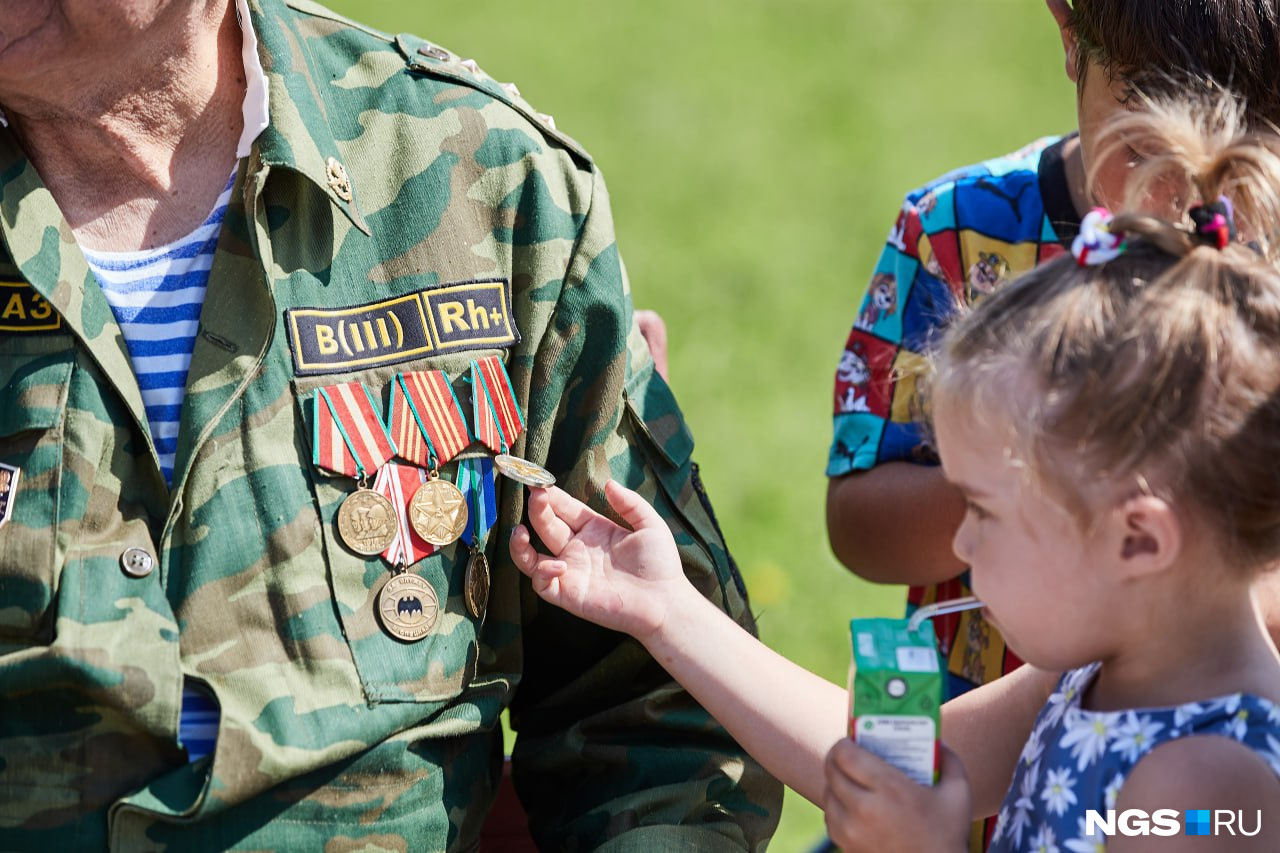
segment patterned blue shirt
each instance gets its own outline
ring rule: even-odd
[[[1230,737],[1257,752],[1280,777],[1280,709],[1268,700],[1242,693],[1171,707],[1102,712],[1083,709],[1081,699],[1099,670],[1098,663],[1066,673],[1038,717],[1034,729],[1022,751],[1012,782],[1000,811],[988,853],[1013,853],[1017,851],[1060,851],[1064,853],[1095,853],[1104,849],[1105,837],[1095,827],[1092,835],[1086,832],[1086,812],[1093,809],[1104,815],[1113,808],[1126,779],[1144,755],[1159,744],[1196,734]]]

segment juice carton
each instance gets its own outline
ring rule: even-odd
[[[857,743],[904,772],[920,784],[933,785],[938,779],[940,710],[943,692],[943,678],[934,628],[928,620],[918,620],[918,625],[910,626],[907,619],[851,619],[852,655],[849,677],[850,699],[850,735]]]

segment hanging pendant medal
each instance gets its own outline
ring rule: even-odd
[[[336,519],[339,538],[352,551],[363,556],[373,556],[381,553],[395,540],[398,532],[395,509],[385,496],[367,487],[368,472],[379,470],[395,454],[395,448],[380,419],[371,395],[362,383],[352,382],[317,389],[315,400],[313,461],[319,466],[334,473],[357,478],[358,490],[344,499],[338,510]]]
[[[464,598],[468,611],[473,618],[480,619],[486,611],[490,587],[490,573],[487,559],[482,551],[477,551],[471,555],[467,565],[464,584]]]
[[[554,485],[556,478],[544,468],[526,460],[506,454],[499,454],[493,459],[496,469],[506,477],[531,487],[542,488]]]
[[[524,430],[525,422],[515,397],[515,392],[501,359],[495,355],[471,363],[473,394],[473,406],[477,437],[483,444],[495,453],[494,464],[504,476],[531,487],[545,487],[555,483],[555,477],[543,467],[510,454],[509,449]]]
[[[460,460],[458,466],[458,481],[466,496],[471,522],[461,538],[472,550],[465,570],[463,595],[468,611],[474,619],[482,619],[486,611],[490,589],[490,568],[483,550],[483,541],[496,520],[496,493],[492,461],[484,457],[474,457]]]
[[[439,613],[439,599],[432,585],[420,576],[402,569],[392,576],[378,593],[377,610],[384,630],[394,638],[404,642],[417,642],[430,634],[436,623]]]
[[[417,467],[390,462],[380,469],[373,487],[375,493],[385,497],[396,512],[397,536],[381,554],[386,562],[397,568],[378,594],[375,608],[384,631],[394,638],[404,642],[416,642],[429,634],[436,624],[439,607],[438,596],[429,582],[407,568],[435,551],[437,547],[421,539],[415,532],[406,517],[410,495],[423,483],[427,475]]]
[[[453,484],[439,478],[437,473],[433,471],[430,479],[415,492],[409,504],[409,521],[415,531],[427,542],[440,546],[448,545],[458,540],[467,526],[468,512],[462,493]]]
[[[389,500],[364,486],[344,499],[338,510],[337,525],[340,538],[349,549],[363,556],[377,556],[396,539],[395,511]]]
[[[443,371],[416,371],[398,374],[393,382],[390,412],[390,431],[397,439],[398,451],[402,457],[431,472],[430,478],[415,491],[409,503],[408,520],[418,535],[427,542],[439,546],[449,545],[458,539],[467,526],[467,505],[462,493],[456,486],[439,477],[439,466],[449,461],[472,441],[461,408]]]

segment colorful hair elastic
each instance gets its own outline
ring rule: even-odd
[[[1191,207],[1188,213],[1195,227],[1194,233],[1200,240],[1221,250],[1226,249],[1237,236],[1232,204],[1225,196],[1219,196],[1216,201]]]
[[[1127,246],[1123,232],[1114,232],[1109,228],[1113,218],[1112,214],[1104,208],[1093,208],[1082,220],[1078,234],[1072,242],[1071,251],[1079,266],[1091,266],[1098,265],[1111,261],[1123,253]]]

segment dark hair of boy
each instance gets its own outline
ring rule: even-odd
[[[1280,125],[1280,2],[1268,0],[1074,0],[1066,24],[1079,46],[1075,58],[1078,83],[1083,83],[1090,63],[1100,66],[1112,80],[1119,78],[1149,94],[1175,94],[1169,90],[1181,85],[1168,72],[1174,68],[1191,77],[1207,79],[1243,99],[1251,119]],[[1221,38],[1226,31],[1232,33],[1231,39]]]

